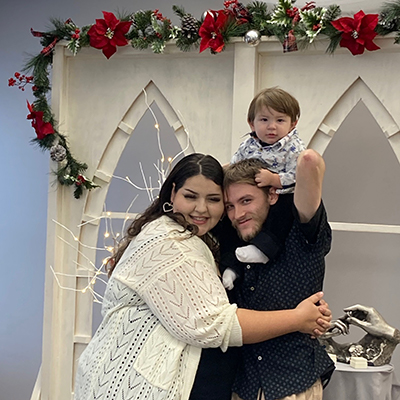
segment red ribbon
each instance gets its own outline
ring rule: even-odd
[[[53,40],[49,45],[42,49],[41,54],[42,54],[46,56],[50,54],[54,48],[56,44],[61,38],[54,36]],[[53,36],[45,32],[36,31],[31,28],[31,34],[35,37],[50,37]],[[71,18],[68,18],[65,22],[65,24],[68,24],[73,23]]]
[[[294,34],[293,30],[290,30],[288,34],[287,34],[283,43],[283,51],[284,53],[289,52],[296,51],[298,50],[297,45],[296,38]]]
[[[49,45],[42,49],[41,54],[45,55],[46,56],[50,54],[59,40],[61,40],[57,37],[55,37],[51,43]]]

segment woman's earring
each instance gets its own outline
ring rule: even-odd
[[[172,210],[173,212],[173,204],[169,202],[165,202],[162,207],[164,212],[167,213],[171,212]]]

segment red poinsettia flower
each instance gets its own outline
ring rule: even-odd
[[[365,14],[362,10],[354,15],[354,18],[344,17],[331,22],[336,29],[343,32],[341,41],[339,46],[348,48],[353,55],[363,54],[365,48],[370,51],[381,49],[373,41],[376,35],[375,29],[378,23],[378,14]]]
[[[222,10],[217,12],[219,15],[215,18],[214,12],[208,12],[199,30],[199,35],[202,39],[200,45],[200,52],[204,51],[205,49],[210,48],[213,52],[218,53],[222,51],[225,45],[223,37],[221,33],[225,27],[228,19],[228,17]]]
[[[124,35],[128,32],[131,25],[131,21],[126,21],[122,22],[117,19],[113,13],[103,11],[104,19],[96,19],[96,23],[89,29],[88,34],[90,38],[90,45],[95,48],[102,49],[103,54],[109,59],[116,51],[116,46],[124,46],[128,44],[128,41]]]
[[[35,130],[38,139],[41,140],[47,135],[52,134],[54,134],[54,130],[53,127],[50,122],[44,122],[43,119],[43,114],[45,114],[41,111],[34,111],[33,105],[31,105],[27,100],[27,104],[30,114],[28,114],[27,119],[31,119],[32,121],[32,126]]]

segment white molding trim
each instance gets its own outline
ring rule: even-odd
[[[330,225],[333,231],[341,231],[358,232],[375,233],[396,234],[400,234],[400,226],[398,225],[371,224],[363,223],[356,223],[334,222],[330,222]]]

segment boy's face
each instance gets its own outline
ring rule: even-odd
[[[274,110],[270,108],[263,106],[256,114],[253,122],[249,122],[250,127],[256,134],[259,139],[264,142],[268,144],[274,144],[288,134],[297,125],[297,121],[292,122],[290,117],[286,114],[281,113]]]

